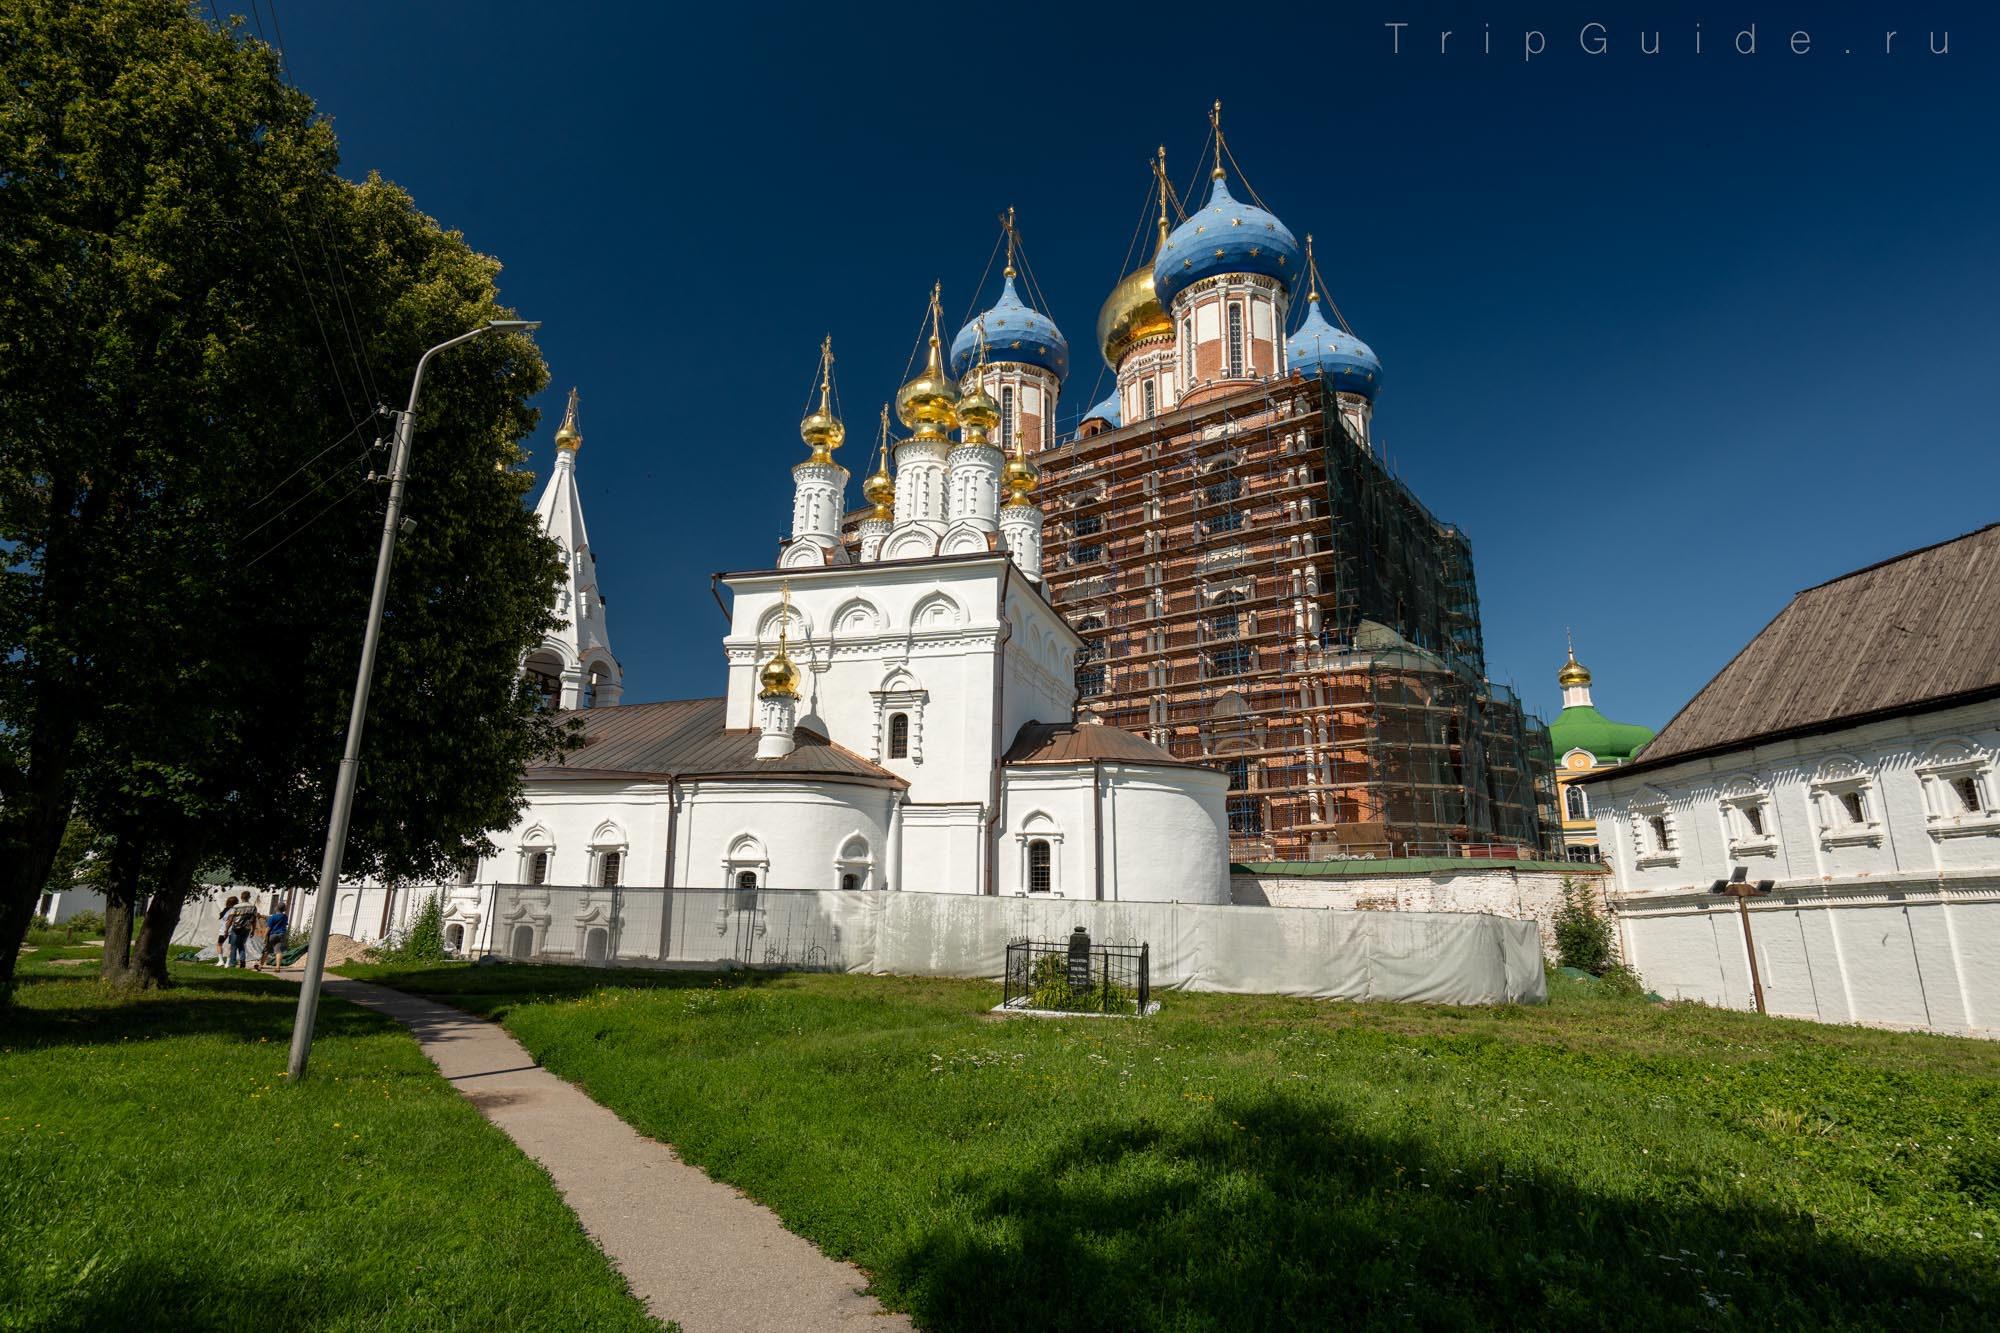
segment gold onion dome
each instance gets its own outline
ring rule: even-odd
[[[963,428],[963,445],[987,444],[989,432],[1000,422],[1000,408],[993,398],[974,380],[969,380],[956,406],[957,419]]]
[[[940,346],[939,323],[941,317],[940,288],[934,285],[930,307],[931,330],[929,336],[927,361],[924,370],[901,387],[895,400],[898,419],[920,439],[929,441],[940,440],[957,424],[958,393],[943,369]]]
[[[885,405],[882,413],[880,455],[878,469],[865,480],[862,488],[864,497],[875,507],[870,517],[879,520],[892,519],[895,496],[895,484],[890,472],[888,441],[888,410]]]
[[[1030,496],[1039,482],[1039,469],[1018,450],[1007,460],[1002,481],[1009,493],[1009,503],[1031,504]]]
[[[1592,678],[1590,672],[1575,659],[1572,651],[1566,663],[1559,673],[1558,680],[1559,685],[1565,688],[1590,685]]]
[[[1170,335],[1173,331],[1172,322],[1157,298],[1150,260],[1145,266],[1129,274],[1116,285],[1100,310],[1097,325],[1098,341],[1107,365],[1115,370],[1126,353],[1144,339]]]
[[[1097,325],[1098,341],[1107,365],[1115,371],[1126,352],[1145,339],[1173,334],[1173,324],[1158,298],[1153,275],[1153,262],[1169,236],[1168,204],[1170,191],[1165,172],[1164,147],[1159,148],[1154,169],[1155,182],[1154,191],[1159,207],[1153,256],[1117,284],[1101,309]]]
[[[555,436],[556,449],[574,452],[580,448],[582,437],[577,424],[578,391],[574,386],[569,394],[565,416]]]
[[[791,660],[781,637],[780,645],[772,658],[763,668],[760,674],[761,694],[765,697],[798,697],[797,669]]]
[[[832,410],[830,402],[832,356],[829,335],[822,346],[819,404],[800,423],[800,436],[812,451],[807,464],[832,464],[832,451],[840,447],[845,440],[845,427]]]

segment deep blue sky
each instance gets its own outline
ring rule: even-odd
[[[834,334],[856,497],[877,407],[899,383],[931,281],[943,280],[948,318],[967,309],[1006,205],[1016,205],[1034,271],[1075,351],[1066,416],[1093,402],[1095,316],[1133,236],[1156,142],[1185,184],[1214,98],[1250,184],[1297,233],[1313,232],[1334,298],[1386,364],[1376,432],[1422,500],[1474,538],[1490,671],[1552,717],[1567,624],[1610,715],[1659,726],[1799,589],[1865,563],[1999,519],[2000,185],[1992,166],[2000,102],[1995,23],[1973,5],[1676,4],[1520,5],[1158,6],[773,7],[281,0],[278,11],[294,77],[333,119],[350,174],[378,170],[504,265],[504,297],[535,319],[554,375],[533,463],[546,472],[562,391],[583,388],[583,499],[631,701],[718,692],[723,622],[706,585],[710,571],[768,566],[789,518],[789,470],[821,334]],[[1584,55],[1577,35],[1592,18],[1608,25],[1609,54]],[[1522,60],[1528,28],[1546,33],[1546,53]],[[1663,54],[1639,55],[1639,33],[1659,29]],[[1950,54],[1928,54],[1930,30],[1950,30]],[[1729,49],[1754,21],[1757,54]],[[1384,23],[1407,22],[1397,56]]]

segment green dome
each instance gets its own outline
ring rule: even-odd
[[[1640,748],[1654,739],[1655,733],[1647,727],[1613,722],[1607,719],[1592,706],[1585,704],[1564,708],[1549,728],[1553,750],[1557,758],[1573,750],[1580,749],[1590,752],[1599,764],[1628,762]]]

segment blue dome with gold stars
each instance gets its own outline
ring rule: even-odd
[[[1382,367],[1378,357],[1368,346],[1348,331],[1325,320],[1321,315],[1317,292],[1310,296],[1307,317],[1299,329],[1286,339],[1286,354],[1290,369],[1309,378],[1322,378],[1335,389],[1356,394],[1373,401],[1381,383]]]
[[[1118,393],[1115,389],[1104,400],[1087,411],[1081,420],[1086,421],[1094,419],[1102,420],[1115,429],[1122,424],[1122,410]]]
[[[961,378],[977,363],[982,326],[988,362],[1022,362],[1053,373],[1061,382],[1069,371],[1069,348],[1065,337],[1050,317],[1026,305],[1017,294],[1013,272],[1007,271],[1001,296],[995,305],[962,328],[951,343],[951,374]]]
[[[1163,307],[1169,307],[1180,292],[1204,278],[1220,274],[1257,274],[1276,279],[1288,289],[1302,271],[1300,244],[1287,227],[1272,214],[1256,205],[1239,202],[1230,194],[1224,177],[1214,176],[1209,200],[1170,234],[1157,253],[1153,268],[1155,291]]]

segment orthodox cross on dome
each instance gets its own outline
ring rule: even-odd
[[[823,338],[819,368],[819,400],[817,408],[808,413],[800,424],[800,437],[812,450],[808,464],[832,464],[832,451],[840,447],[844,440],[845,430],[831,403],[831,373],[834,360],[830,333]]]
[[[1015,255],[1017,243],[1017,234],[1015,218],[1015,209],[1011,204],[1001,219],[1006,241],[1006,258],[1002,276],[1012,279],[1015,275]]]
[[[1224,147],[1223,136],[1220,126],[1220,99],[1213,101],[1210,116],[1213,136],[1215,144],[1215,163],[1212,173],[1213,179],[1220,180],[1225,176],[1223,164]]]
[[[581,447],[582,439],[577,423],[579,392],[576,387],[572,387],[568,396],[565,416],[556,434],[555,441],[556,447],[560,450],[573,452]]]

